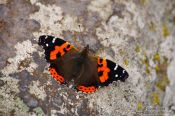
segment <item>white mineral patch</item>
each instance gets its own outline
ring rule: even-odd
[[[31,4],[34,4],[38,2],[38,0],[30,0]]]
[[[175,66],[175,51],[174,54],[174,58],[171,62],[168,68],[168,72],[167,70],[169,81],[170,79],[170,83],[171,87],[173,85],[175,85],[175,81],[174,77],[175,79],[175,74],[174,70]]]
[[[17,93],[19,92],[18,85],[19,80],[12,78],[8,76],[0,79],[4,80],[3,81],[7,83],[5,86],[1,87],[0,91],[1,95],[6,96],[6,97],[8,96],[11,97],[6,93],[10,93],[8,92],[13,91]],[[6,91],[3,91],[4,90]]]
[[[134,24],[134,21],[130,21],[133,19],[131,19],[131,15],[130,15],[127,13],[124,18],[120,18],[116,15],[115,17],[115,15],[111,17],[108,24],[109,26],[110,27],[114,29],[114,31],[117,31],[124,34],[125,35],[129,35],[135,37],[139,36],[138,35],[137,29],[136,28]]]
[[[57,110],[51,110],[51,116],[57,116],[59,114],[57,113],[61,113]],[[62,113],[62,115],[63,115],[63,114]]]
[[[78,21],[77,17],[72,16],[68,15],[66,15],[65,17],[64,15],[64,20],[62,20],[61,24],[62,22],[62,29],[64,30],[73,31],[80,32],[84,30],[83,26],[80,24],[78,23],[77,19]],[[80,25],[80,29],[79,26],[79,24]]]
[[[127,115],[127,113],[130,113],[135,110],[135,106],[131,106],[138,100],[136,99],[132,96],[136,94],[134,93],[130,93],[132,94],[130,98],[128,99],[132,99],[128,102],[126,101],[124,97],[124,94],[126,94],[122,88],[122,87],[124,88],[128,85],[124,84],[119,86],[121,86],[121,88],[115,87],[111,85],[108,87],[101,89],[97,92],[91,95],[93,96],[89,98],[90,100],[91,98],[90,103],[91,104],[94,102],[96,105],[97,103],[97,108],[100,113],[100,115],[105,116],[110,115],[114,116],[113,112],[114,113],[115,111],[115,115]],[[91,105],[89,107],[92,106],[94,105]],[[119,93],[121,94],[116,94]],[[110,95],[110,100],[109,98]],[[97,98],[99,99],[96,99]]]
[[[48,5],[46,6],[38,2],[32,0],[31,2],[36,5],[40,7],[39,11],[35,13],[30,15],[31,20],[32,19],[34,19],[39,22],[40,22],[41,26],[41,30],[40,31],[42,32],[38,33],[34,33],[34,35],[38,36],[42,34],[54,34],[58,35],[61,34],[62,29],[61,31],[62,26],[59,22],[62,20],[63,16],[62,17],[62,12],[61,8],[55,5]]]
[[[0,4],[7,4],[8,2],[8,0],[0,0]]]
[[[175,96],[174,98],[175,94],[175,88],[174,87],[175,85],[171,86],[166,87],[165,98],[164,96],[163,102],[163,106],[165,109],[165,111],[164,111],[167,115],[167,116],[171,115],[172,111],[171,107],[175,106],[174,103],[175,105]]]
[[[44,89],[44,85],[42,86],[41,86],[39,81],[33,81],[31,85],[30,83],[29,90],[29,91],[32,95],[33,94],[39,98],[40,99],[44,100],[47,95],[46,94]]]
[[[167,112],[167,116],[170,115],[171,115],[171,114],[173,110],[172,108],[175,107],[175,96],[174,98],[175,94],[175,78],[174,80],[175,75],[174,71],[175,67],[175,52],[174,50],[173,56],[173,60],[171,61],[167,71],[168,75],[168,78],[170,82],[169,86],[167,87],[166,88],[165,96],[163,102],[163,106],[165,109],[166,114]]]
[[[5,82],[7,83],[5,85],[1,87],[0,92],[1,99],[0,102],[1,105],[0,110],[3,111],[1,110],[8,112],[9,112],[16,107],[15,104],[15,100],[14,102],[15,96],[11,95],[12,91],[14,93],[12,94],[17,94],[19,92],[18,85],[19,80],[13,78],[8,76],[7,76],[3,78],[0,78]]]
[[[39,65],[34,62],[31,62],[29,65],[29,67],[25,68],[27,71],[31,73],[35,71],[38,66]]]
[[[111,1],[109,0],[95,0],[91,1],[91,3],[88,7],[88,10],[93,12],[97,12],[100,16],[101,18],[105,20],[106,19],[112,14]]]
[[[5,67],[4,68],[2,71],[3,74],[6,75],[10,75],[8,74],[20,71],[18,70],[19,62],[22,61],[27,58],[31,58],[32,57],[31,54],[36,51],[35,46],[30,42],[32,41],[27,40],[25,41],[21,42],[23,43],[18,43],[14,46],[16,50],[15,53],[16,51],[16,56],[12,58],[9,58],[8,61],[9,62],[11,63]],[[36,68],[36,66],[35,66],[32,68]]]
[[[174,51],[170,50],[175,48],[174,46],[175,40],[174,42],[174,37],[175,36],[171,35],[169,37],[168,36],[166,40],[165,38],[165,41],[161,43],[160,47],[161,47],[160,51],[162,55],[167,56],[169,58],[173,57],[173,52]]]
[[[32,3],[40,7],[39,11],[35,13],[30,15],[31,20],[32,19],[34,19],[39,22],[40,22],[41,26],[40,32],[38,33],[39,32],[32,33],[37,37],[38,37],[43,34],[49,34],[54,35],[58,37],[61,37],[61,34],[63,30],[74,31],[78,31],[76,32],[82,31],[84,30],[83,26],[77,22],[77,17],[72,16],[68,15],[68,14],[63,17],[63,12],[61,8],[61,7],[54,5],[49,5],[45,6],[45,5],[39,2],[31,0]],[[81,25],[81,29],[80,31],[79,25]]]
[[[100,40],[101,39],[102,39],[102,44],[108,47],[111,45],[108,43],[112,43],[111,44],[116,46],[117,47],[119,45],[123,45],[124,46],[125,45],[125,41],[122,39],[122,35],[118,35],[120,34],[118,32],[113,30],[111,27],[106,25],[107,24],[102,24],[101,27],[97,28],[96,29],[96,34]],[[105,38],[108,38],[107,41],[103,41]]]

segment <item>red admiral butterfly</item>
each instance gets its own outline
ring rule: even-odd
[[[88,44],[81,52],[65,40],[48,35],[43,35],[39,37],[39,41],[38,44],[42,46],[45,51],[45,56],[46,60],[50,63],[49,71],[53,78],[62,84],[66,84],[68,82],[72,80],[74,80],[75,86],[75,88],[79,91],[90,93],[94,92],[100,87],[106,86],[115,81],[119,80],[124,82],[127,77],[129,76],[125,69],[124,69],[120,66],[110,60],[92,56],[93,55],[89,55],[89,48]]]

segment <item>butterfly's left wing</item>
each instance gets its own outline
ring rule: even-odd
[[[38,44],[43,47],[45,55],[45,57],[46,61],[50,63],[49,71],[53,78],[60,83],[65,83],[65,77],[63,77],[63,76],[60,65],[59,65],[61,62],[61,60],[65,54],[66,54],[71,51],[76,51],[74,47],[66,41],[62,39],[49,35],[43,35],[39,37],[39,39]],[[59,60],[60,62],[58,62]]]
[[[66,41],[62,39],[49,35],[43,35],[39,37],[39,39],[38,44],[43,47],[43,48],[45,51],[45,59],[48,61],[46,62],[51,62],[64,55],[72,49],[76,49],[73,46]]]

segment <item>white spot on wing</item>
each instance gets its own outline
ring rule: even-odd
[[[118,77],[118,74],[116,74],[115,77]]]
[[[46,35],[45,39],[47,39],[49,37]]]
[[[50,45],[46,44],[47,47]]]
[[[125,70],[123,70],[123,73],[125,73]]]
[[[57,37],[53,38],[52,43],[55,43],[56,38]]]
[[[117,64],[114,69],[115,70],[117,70],[118,66]]]

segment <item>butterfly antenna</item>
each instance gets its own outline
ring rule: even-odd
[[[74,40],[78,47],[78,49],[82,48],[82,45],[77,42],[77,39]],[[80,33],[80,37],[83,38],[81,31],[81,28],[80,27],[82,26],[78,25]]]
[[[80,31],[80,35],[82,39],[83,38],[81,29],[81,25],[80,24],[78,26]]]

